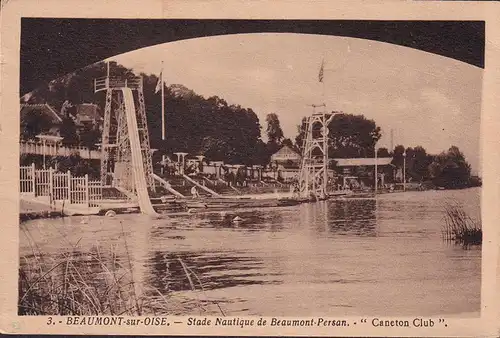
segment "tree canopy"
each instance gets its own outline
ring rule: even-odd
[[[267,130],[268,143],[281,144],[282,141],[284,137],[284,134],[280,125],[280,122],[278,117],[275,113],[271,113],[266,116]]]
[[[471,169],[470,164],[466,161],[462,152],[456,146],[452,146],[445,152],[443,152],[434,158],[428,169],[430,176],[435,184],[442,187],[450,189],[463,188],[469,186],[471,177]]]

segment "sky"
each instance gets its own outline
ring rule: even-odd
[[[237,104],[255,111],[262,125],[262,136],[265,141],[265,118],[268,113],[277,113],[285,136],[294,139],[297,133],[297,126],[303,117],[312,114],[312,104],[326,104],[328,112],[333,110],[353,114],[362,114],[369,119],[373,119],[382,130],[382,137],[376,146],[390,148],[392,128],[394,146],[400,144],[413,147],[421,144],[430,153],[438,153],[454,145],[460,148],[471,165],[474,173],[480,173],[479,140],[483,70],[459,61],[406,47],[370,40],[330,36],[283,33],[258,33],[221,36],[191,39],[148,47],[110,58],[135,71],[158,75],[163,65],[164,79],[167,84],[181,84],[206,97],[216,95],[226,100],[230,104]],[[319,69],[324,59],[324,83],[318,81]]]

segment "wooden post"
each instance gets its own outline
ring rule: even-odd
[[[88,178],[88,174],[85,174],[85,203],[88,208],[89,206],[89,187]]]
[[[53,171],[52,167],[50,168],[49,169],[49,199],[52,204],[54,192],[53,181]]]
[[[36,184],[35,180],[36,180],[35,164],[33,162],[31,167],[32,183],[32,190],[34,191],[32,191],[35,196],[35,190],[36,192],[35,188]]]
[[[406,191],[406,149],[403,154],[403,191]]]
[[[68,169],[67,173],[67,177],[68,191],[68,203],[71,203],[71,173]]]

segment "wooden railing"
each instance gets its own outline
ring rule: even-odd
[[[97,160],[100,159],[101,153],[97,150],[92,150],[86,147],[68,147],[50,143],[44,144],[40,142],[20,141],[20,150],[21,154],[33,154],[51,156],[63,156],[68,157],[73,154],[78,153],[81,158],[88,159],[93,159]]]
[[[89,181],[88,175],[81,177],[73,177],[69,171],[65,173],[57,172],[53,169],[36,169],[34,165],[20,167],[20,194],[29,194],[35,197],[39,197],[44,196],[49,197],[50,202],[57,201],[64,201],[70,204],[76,204],[91,207],[98,207],[102,199],[102,189],[100,181]]]
[[[115,77],[102,77],[94,79],[94,91],[97,92],[102,90],[106,90],[109,88],[126,88],[137,89],[142,87],[142,77],[137,77],[126,79]]]

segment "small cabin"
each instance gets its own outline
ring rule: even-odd
[[[300,166],[301,156],[298,152],[289,146],[285,145],[276,152],[271,156],[271,163],[275,164],[280,168],[297,168]]]
[[[90,103],[84,103],[80,104],[75,105],[76,110],[75,115],[75,123],[78,127],[82,128],[84,127],[88,127],[101,124],[103,120],[102,114],[100,109],[98,105]]]

